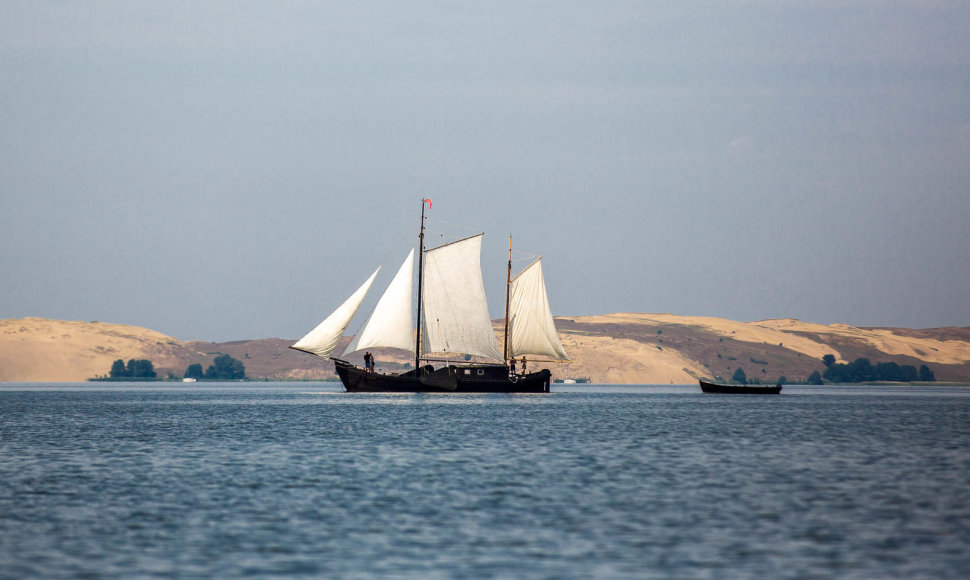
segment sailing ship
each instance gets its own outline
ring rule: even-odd
[[[703,393],[738,394],[780,394],[782,387],[780,383],[774,386],[750,385],[727,385],[712,383],[701,380],[698,380]]]
[[[431,200],[423,199],[417,253],[417,308],[412,314],[415,249],[411,250],[365,323],[338,359],[332,355],[374,281],[380,267],[339,307],[316,327],[290,347],[333,361],[336,372],[348,392],[399,392],[538,393],[549,391],[551,374],[548,368],[526,373],[528,362],[562,362],[568,360],[554,325],[539,257],[513,278],[511,240],[506,283],[505,344],[500,345],[493,329],[485,297],[480,258],[483,233],[424,250],[425,207],[431,208]],[[346,361],[348,354],[375,348],[395,348],[414,353],[414,367],[402,374],[384,374]],[[490,362],[468,362],[473,356]]]

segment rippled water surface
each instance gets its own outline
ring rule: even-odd
[[[787,388],[781,396],[701,395],[696,387],[559,387],[544,395],[350,395],[333,386],[308,383],[261,386],[0,385],[0,578],[221,577],[632,578],[962,578],[970,571],[970,388]]]

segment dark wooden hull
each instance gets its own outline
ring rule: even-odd
[[[722,385],[703,381],[699,381],[703,393],[741,394],[779,394],[782,389],[782,385],[766,386],[732,385]]]
[[[542,393],[549,392],[551,373],[547,368],[534,373],[510,376],[508,367],[501,365],[451,365],[435,370],[430,365],[398,375],[387,375],[368,371],[339,359],[333,359],[337,373],[348,392],[392,392],[407,393],[422,392],[445,393]]]

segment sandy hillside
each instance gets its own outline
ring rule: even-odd
[[[746,322],[710,317],[639,313],[616,313],[607,315],[557,318],[557,328],[573,364],[556,369],[558,377],[589,378],[595,382],[691,383],[700,377],[727,378],[740,366],[750,378],[771,382],[782,376],[802,381],[814,370],[825,371],[820,359],[827,354],[833,354],[840,363],[867,356],[873,363],[890,361],[917,366],[926,363],[940,380],[967,381],[970,377],[970,328],[923,329],[859,328],[841,324],[825,325],[804,322],[794,319],[778,319]]]
[[[138,327],[98,322],[64,321],[36,318],[0,320],[0,382],[62,382],[83,381],[88,378],[108,374],[114,360],[150,359],[156,368],[170,366],[179,367],[179,356],[186,349],[181,341],[157,332]]]
[[[680,353],[670,349],[660,350],[654,346],[633,340],[604,337],[563,334],[561,338],[564,348],[574,362],[563,365],[556,364],[548,365],[556,378],[588,378],[598,383],[621,384],[683,384],[693,382],[694,377],[706,375],[702,365],[685,357]]]
[[[556,379],[587,378],[596,383],[637,384],[690,384],[701,378],[729,378],[739,367],[751,378],[770,383],[781,377],[796,381],[804,380],[814,371],[824,371],[821,357],[832,353],[840,362],[866,357],[873,363],[893,361],[901,365],[928,365],[939,380],[970,382],[970,327],[925,329],[859,328],[840,324],[822,325],[787,319],[740,322],[715,317],[681,316],[670,314],[620,313],[597,316],[557,317],[556,325],[572,364],[543,363]],[[227,354],[243,362],[250,379],[333,379],[333,368],[330,362],[287,348],[294,341],[276,338],[217,343],[198,341],[186,342],[143,328],[117,324],[27,318],[0,320],[0,381],[47,382],[81,381],[108,373],[114,360],[151,359],[160,376],[181,375],[189,364],[201,363],[204,369],[220,354]],[[380,372],[402,372],[412,361],[404,352],[377,351],[377,365]],[[501,322],[493,322],[501,343]],[[530,370],[541,365],[530,362]]]
[[[876,349],[889,355],[908,355],[929,362],[945,364],[961,364],[970,360],[970,343],[963,341],[953,341],[907,336],[894,333],[893,329],[861,328],[841,324],[825,325],[804,322],[794,319],[777,319],[749,322],[741,322],[711,317],[680,316],[669,314],[640,314],[621,313],[600,316],[580,317],[574,319],[592,324],[621,322],[638,324],[653,323],[689,326],[703,328],[726,337],[753,343],[784,343],[785,347],[817,359],[828,353],[836,354],[838,362],[848,362],[846,358],[832,352],[832,346],[820,340],[816,336],[824,335],[847,338],[868,343]]]

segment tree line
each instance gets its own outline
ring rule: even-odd
[[[204,372],[200,363],[190,364],[186,369],[184,377],[188,378],[210,380],[241,380],[246,378],[245,367],[242,362],[228,355],[223,354],[216,357]],[[108,376],[112,379],[148,380],[157,378],[157,374],[151,361],[146,359],[131,359],[126,363],[121,358],[113,362]]]
[[[926,364],[922,364],[918,369],[913,365],[900,365],[895,362],[881,362],[874,364],[867,358],[861,357],[849,363],[837,363],[834,354],[827,354],[822,357],[822,361],[826,368],[823,373],[815,369],[804,383],[812,385],[823,385],[826,381],[830,383],[894,382],[932,382],[936,380],[933,372]],[[761,383],[756,379],[749,379],[740,365],[735,371],[732,377],[732,382],[744,384]],[[788,383],[786,377],[782,376],[776,381],[780,384]]]
[[[113,363],[109,373],[110,378],[117,379],[126,378],[147,379],[156,378],[157,374],[151,361],[146,359],[130,359],[127,364],[121,359],[117,359]]]
[[[216,380],[240,380],[246,378],[245,368],[242,362],[228,355],[223,354],[216,357],[211,365],[203,372],[201,364],[197,363],[189,365],[185,372],[185,378]]]
[[[860,357],[849,363],[836,363],[835,355],[827,354],[821,359],[826,367],[825,371],[819,375],[817,370],[809,377],[809,382],[815,384],[822,384],[821,379],[834,383],[854,383],[879,381],[892,382],[913,382],[917,381],[930,382],[935,381],[935,374],[924,363],[918,369],[913,365],[900,365],[895,362],[880,362],[873,364],[868,358]]]

